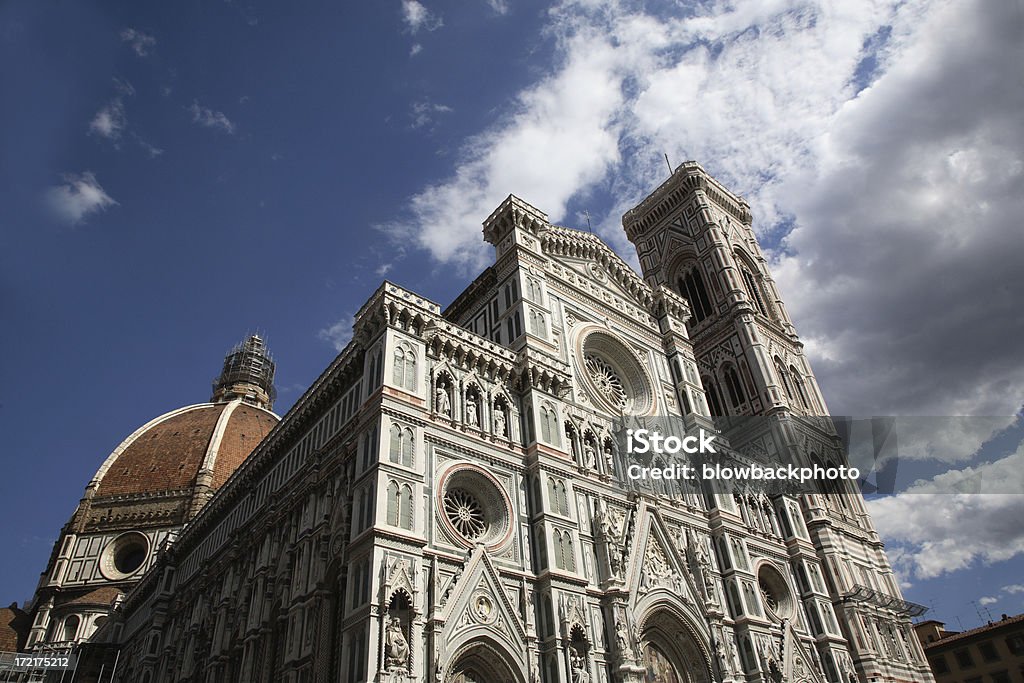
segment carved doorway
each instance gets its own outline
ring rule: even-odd
[[[707,649],[700,646],[691,629],[687,628],[684,621],[668,610],[662,608],[645,620],[641,642],[642,663],[646,671],[646,683],[709,683],[713,680],[708,660],[704,653]]]
[[[520,683],[524,679],[515,673],[501,653],[486,645],[480,644],[458,656],[445,679],[446,683]]]

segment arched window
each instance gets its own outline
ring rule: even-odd
[[[795,367],[791,365],[790,370],[796,390],[796,392],[804,408],[810,409],[810,402],[806,391],[804,382],[800,374]]]
[[[571,532],[555,529],[553,538],[555,547],[556,563],[557,568],[575,572],[575,566],[574,549],[571,534]]]
[[[694,265],[687,273],[678,279],[678,285],[679,293],[687,299],[690,305],[694,324],[699,323],[712,313],[710,300],[699,266]]]
[[[394,480],[390,480],[387,489],[387,523],[391,526],[399,527],[400,507],[400,485]]]
[[[791,402],[794,398],[794,397],[790,381],[789,374],[785,368],[780,358],[777,355],[774,359],[777,373],[782,384],[786,394],[789,398]]]
[[[746,399],[743,388],[735,369],[732,365],[727,365],[723,372],[724,379],[729,396],[731,405],[735,408],[739,407]]]
[[[554,406],[545,402],[540,405],[541,436],[544,441],[556,446],[560,446],[560,440],[558,428],[558,421],[557,412]]]
[[[548,479],[549,485],[549,498],[552,509],[556,514],[565,515],[569,514],[566,484],[563,480],[552,477]]]
[[[408,345],[403,343],[395,347],[393,363],[393,383],[397,386],[412,391],[416,391],[416,365],[417,367],[416,355],[412,348]]]
[[[741,266],[741,273],[748,293],[758,312],[762,315],[767,316],[767,309],[760,290],[754,277],[750,271],[746,266]]]
[[[414,435],[413,430],[409,427],[403,427],[397,424],[392,424],[390,430],[390,441],[389,458],[391,462],[397,463],[407,467],[411,467],[413,463],[414,441]]]
[[[702,380],[706,393],[711,414],[711,416],[725,416],[716,385],[710,378],[705,376]]]
[[[409,530],[413,530],[413,495],[412,488],[409,484],[404,484],[401,489],[400,494],[400,509],[399,520],[401,528]]]
[[[81,619],[76,615],[69,615],[64,621],[62,635],[62,641],[74,641],[76,638]]]
[[[538,279],[531,277],[527,277],[527,297],[532,301],[536,303],[542,303],[542,297],[540,281]]]

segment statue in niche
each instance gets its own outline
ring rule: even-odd
[[[605,443],[604,450],[604,455],[606,470],[607,475],[614,475],[614,460],[613,449],[610,441]]]
[[[409,645],[402,628],[400,617],[392,616],[385,631],[385,669],[389,671],[397,669],[405,669],[408,663],[409,651]]]
[[[585,440],[583,446],[584,455],[583,459],[583,463],[586,468],[592,470],[596,469],[596,449],[589,440]]]
[[[500,437],[506,436],[507,427],[506,426],[506,421],[505,410],[503,406],[499,404],[496,404],[494,414],[494,434]]]
[[[624,620],[621,618],[616,620],[615,633],[617,649],[621,657],[625,660],[630,658],[632,650],[630,643],[628,630]]]
[[[474,397],[470,395],[471,396],[467,396],[466,407],[466,422],[467,426],[478,427],[478,411],[476,401]]]
[[[451,406],[449,397],[447,387],[443,380],[439,379],[437,385],[435,392],[435,406],[438,413],[448,417],[451,417]]]
[[[589,683],[590,677],[586,667],[586,658],[582,652],[575,645],[569,649],[570,660],[571,678],[572,683]]]
[[[709,601],[715,602],[714,591],[714,580],[712,574],[712,567],[706,546],[702,538],[697,537],[695,540],[695,559],[699,573],[704,585],[706,596]]]

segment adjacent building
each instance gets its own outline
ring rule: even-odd
[[[922,644],[937,683],[1024,683],[1024,613],[1010,618],[1004,614],[999,621],[990,622],[983,626],[962,632],[946,631],[944,623],[932,620],[924,621],[915,625],[916,634]]]

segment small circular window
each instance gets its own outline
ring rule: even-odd
[[[603,405],[615,414],[647,414],[653,405],[653,393],[648,375],[637,357],[620,341],[603,330],[595,330],[585,336],[578,348],[578,357],[583,374],[584,384],[597,403]]]
[[[136,573],[144,564],[149,552],[149,541],[143,534],[136,532],[129,532],[119,536],[109,543],[103,551],[100,560],[100,568],[103,575],[112,580],[124,579]]]
[[[469,464],[457,466],[449,471],[441,478],[438,505],[441,521],[457,541],[467,546],[477,543],[483,543],[491,548],[499,547],[507,541],[510,534],[511,505],[507,496],[493,477],[482,468]]]

